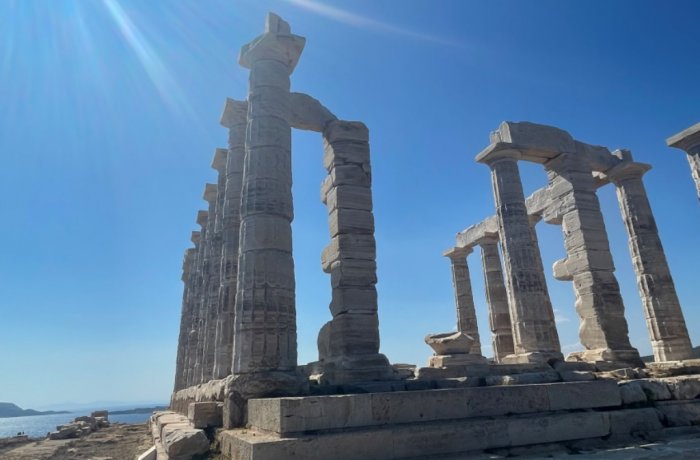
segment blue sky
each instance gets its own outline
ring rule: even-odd
[[[307,46],[292,77],[293,88],[318,98],[340,118],[365,122],[371,130],[382,348],[392,361],[424,364],[431,351],[422,341],[425,334],[452,330],[455,320],[449,261],[440,254],[454,243],[454,233],[494,213],[488,168],[472,160],[488,142],[488,134],[504,119],[557,125],[582,141],[631,150],[636,159],[654,165],[645,180],[694,345],[700,343],[700,285],[698,279],[700,208],[683,152],[665,147],[665,138],[698,121],[700,46],[697,35],[700,6],[695,2],[605,1],[452,1],[170,0],[2,0],[0,8],[0,234],[0,399],[33,408],[63,402],[167,400],[172,387],[182,288],[180,277],[182,253],[188,246],[205,183],[216,179],[209,166],[215,147],[226,147],[227,132],[217,124],[226,97],[245,98],[248,73],[237,65],[238,48],[261,32],[267,10],[276,11],[291,23],[294,32],[307,37]],[[323,174],[320,137],[315,133],[295,132],[293,159],[295,213],[294,230],[300,363],[316,359],[316,332],[329,318],[330,280],[320,269],[320,252],[329,240],[325,208],[318,199]],[[622,291],[633,344],[645,355],[651,352],[614,190],[610,185],[599,192]],[[561,228],[540,223],[538,232],[564,351],[577,350],[577,322],[572,286],[551,278],[551,263],[564,256]],[[484,349],[490,351],[480,258],[476,252],[469,260]],[[546,184],[546,176],[539,165],[521,165],[526,194]]]

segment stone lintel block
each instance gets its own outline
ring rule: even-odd
[[[370,148],[368,143],[360,141],[338,141],[333,143],[324,142],[324,154],[323,159],[324,167],[329,171],[334,167],[340,165],[349,164],[370,165]]]
[[[290,93],[290,115],[289,122],[294,128],[319,132],[322,132],[327,125],[332,121],[338,119],[331,112],[316,99],[306,94],[300,93]]]
[[[377,311],[377,292],[375,286],[368,286],[364,287],[358,287],[336,288],[332,289],[332,300],[330,304],[330,308],[331,312],[334,317],[340,314],[350,312],[368,312],[372,313]]]
[[[323,133],[324,141],[332,144],[339,141],[344,141],[369,142],[369,133],[368,129],[364,123],[357,121],[350,121],[336,120],[329,123]]]
[[[359,234],[372,235],[374,232],[374,221],[373,214],[369,211],[340,208],[337,208],[330,213],[328,218],[329,222],[330,237],[332,238],[341,234]]]
[[[376,354],[379,349],[379,343],[378,320],[376,313],[372,313],[366,314],[358,312],[348,312],[334,317],[330,324],[328,332],[328,344],[330,357]]]
[[[244,251],[267,249],[273,249],[283,251],[290,251],[292,247],[292,240],[291,227],[288,220],[285,217],[260,214],[249,216],[242,221],[240,229],[241,241],[246,243],[240,248]]]
[[[330,268],[331,284],[332,288],[359,287],[373,286],[377,283],[376,268],[376,262],[372,260],[346,259],[341,259],[332,263]]]
[[[429,367],[440,368],[445,368],[455,366],[466,366],[476,364],[487,364],[486,358],[480,355],[465,353],[464,354],[438,355],[431,356],[428,363]]]
[[[661,414],[656,408],[640,408],[636,409],[626,409],[618,411],[610,411],[611,434],[614,436],[623,435],[621,436],[640,435],[660,430],[664,427],[661,421]]]
[[[373,207],[372,198],[372,190],[367,186],[341,185],[330,188],[325,198],[328,209],[330,211],[341,208],[371,211]]]
[[[219,427],[223,425],[223,403],[211,401],[209,402],[193,402],[188,405],[188,418],[193,427],[196,428]]]
[[[668,138],[666,142],[668,146],[684,150],[687,153],[691,153],[692,149],[700,144],[700,122]]]
[[[376,260],[376,243],[373,235],[340,234],[332,238],[330,243],[323,251],[321,257],[321,262],[324,272],[329,273],[331,268],[331,264],[342,259]]]

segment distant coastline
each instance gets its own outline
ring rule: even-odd
[[[148,408],[138,408],[126,410],[109,411],[109,415],[119,415],[138,414],[142,414],[151,413],[155,411],[163,410],[167,409],[167,406],[156,406]]]
[[[8,418],[30,416],[52,415],[57,414],[64,414],[71,413],[68,411],[39,411],[31,409],[23,409],[15,404],[6,402],[0,402],[0,418]]]

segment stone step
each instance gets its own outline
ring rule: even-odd
[[[561,383],[445,389],[383,393],[258,399],[248,401],[248,424],[254,430],[273,433],[285,436],[289,434],[410,423],[522,414],[554,411],[616,407],[622,404],[620,391],[616,382],[607,380]]]
[[[377,460],[423,458],[435,455],[444,455],[504,447],[510,447],[603,437],[611,434],[610,414],[606,412],[580,411],[582,412],[533,414],[491,418],[479,418],[393,425],[321,434],[292,437],[280,437],[247,429],[220,431],[219,438],[222,457],[235,460],[275,460],[287,458],[349,460]]]

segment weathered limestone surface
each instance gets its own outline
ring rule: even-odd
[[[223,423],[222,419],[223,415],[223,402],[208,401],[204,402],[191,402],[188,407],[187,418],[194,428],[220,427]]]
[[[289,122],[290,76],[301,54],[305,41],[303,37],[292,35],[288,24],[271,13],[267,19],[265,33],[241,48],[239,63],[250,70],[248,108],[241,210],[240,246],[234,320],[234,345],[232,371],[234,375],[272,371],[294,371],[297,361],[294,265],[292,257],[291,222],[293,218],[291,166],[291,128]]]
[[[477,355],[481,355],[481,347],[471,283],[469,268],[467,262],[467,257],[473,251],[470,249],[453,249],[444,255],[450,258],[451,264],[453,284],[457,314],[457,330],[465,334],[473,339],[473,343],[468,352]]]
[[[580,318],[579,339],[586,350],[572,354],[569,359],[581,359],[585,361],[611,361],[625,363],[635,366],[642,364],[639,354],[629,343],[627,323],[624,314],[624,306],[618,283],[614,274],[615,270],[590,164],[586,158],[581,158],[572,153],[562,153],[545,164],[549,180],[550,199],[556,204],[558,219],[555,223],[561,223],[567,256],[560,264],[565,265],[565,269],[559,268],[558,273],[562,280],[572,280],[576,296],[576,310]]]
[[[156,412],[152,417],[152,424],[157,432],[159,443],[162,443],[167,457],[174,460],[179,459],[190,459],[205,454],[209,451],[210,443],[205,434],[201,429],[193,428],[189,423],[187,417],[173,412],[165,411],[167,412]]]
[[[211,380],[213,375],[214,351],[219,296],[221,255],[220,206],[224,190],[217,184],[206,184],[204,198],[209,204],[207,227],[207,242],[208,250],[204,260],[203,268],[204,284],[203,314],[201,363],[202,361],[200,382],[205,382]],[[221,184],[224,175],[225,161],[225,154],[226,150],[218,149],[214,164],[218,167],[218,180]]]
[[[479,160],[490,165],[495,198],[509,299],[515,353],[512,358],[516,362],[523,362],[561,358],[558,334],[555,326],[553,310],[547,289],[541,260],[527,213],[523,191],[517,164],[518,152],[507,151],[497,152]]]
[[[189,321],[185,326],[185,336],[183,365],[182,382],[175,391],[188,387],[191,383],[193,376],[194,356],[196,337],[196,326],[198,319],[198,313],[197,291],[198,293],[197,281],[201,248],[201,232],[194,230],[191,234],[191,240],[194,245],[194,250],[192,262],[187,282],[187,302],[189,310]]]
[[[501,362],[506,356],[514,354],[514,349],[510,315],[508,304],[508,297],[504,282],[498,246],[498,237],[484,240],[480,243],[486,295],[487,302],[489,307],[489,322],[492,333],[492,345],[496,361]]]
[[[208,211],[199,211],[197,215],[197,224],[200,225],[200,246],[197,257],[195,279],[195,291],[193,295],[194,304],[195,318],[191,332],[191,356],[189,369],[190,369],[187,387],[202,383],[202,362],[204,343],[203,331],[205,320],[205,290],[206,286],[205,281],[205,263],[209,250],[209,239],[207,236],[209,224],[209,215]]]
[[[672,361],[692,358],[692,347],[681,307],[659,235],[658,230],[641,176],[650,169],[649,165],[631,162],[625,162],[605,173],[615,183],[618,200],[626,229],[629,237],[629,245],[648,329],[650,334],[655,361]],[[631,156],[628,151],[619,151],[620,156]]]
[[[245,135],[247,123],[248,102],[227,99],[224,111],[221,118],[221,124],[229,129],[229,147],[227,156],[224,199],[221,214],[222,223],[221,234],[221,255],[219,303],[219,311],[216,327],[216,339],[213,378],[220,379],[230,375],[233,358],[233,336],[238,268],[241,194],[245,151]]]
[[[186,359],[188,343],[188,334],[191,327],[193,310],[192,312],[191,291],[191,280],[197,249],[195,248],[190,248],[185,251],[183,262],[183,267],[182,280],[184,284],[180,327],[178,341],[178,346],[176,360],[176,367],[174,392],[186,387]]]
[[[700,122],[677,134],[667,139],[667,145],[684,150],[687,154],[692,176],[696,186],[698,197],[700,200]]]
[[[324,142],[324,165],[329,174],[322,185],[321,198],[328,208],[331,242],[321,255],[322,269],[331,276],[332,298],[330,309],[334,318],[323,326],[318,338],[320,372],[324,382],[336,384],[382,379],[392,374],[387,358],[379,352],[379,337],[376,287],[376,245],[374,237],[374,221],[372,211],[371,176],[369,134],[365,125],[359,122],[333,120],[327,123],[323,132]]]

